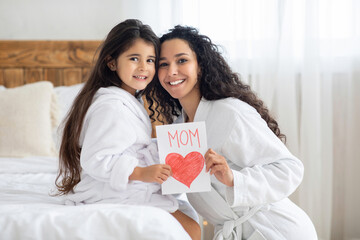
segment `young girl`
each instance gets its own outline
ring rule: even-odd
[[[108,35],[101,47],[97,61],[88,80],[75,100],[64,125],[62,142],[60,148],[60,168],[56,183],[59,193],[66,195],[67,204],[116,203],[146,205],[158,207],[170,212],[182,225],[192,238],[200,239],[200,229],[197,223],[179,210],[178,200],[172,196],[161,194],[160,183],[164,182],[171,174],[170,166],[163,164],[159,164],[156,145],[151,140],[151,125],[149,117],[138,96],[138,90],[143,90],[154,78],[159,49],[159,40],[150,27],[137,20],[126,20],[113,28]],[[184,211],[191,211],[190,205],[182,204]]]
[[[214,239],[289,239],[293,240],[317,239],[315,228],[306,213],[287,198],[299,185],[303,176],[303,166],[300,160],[291,154],[281,140],[285,137],[280,131],[277,123],[269,114],[268,110],[249,87],[241,82],[237,74],[233,73],[228,65],[209,38],[199,34],[196,28],[177,26],[160,38],[161,46],[158,75],[158,81],[153,82],[152,94],[161,108],[163,118],[170,124],[177,115],[183,122],[205,121],[206,125],[209,150],[205,155],[206,171],[210,172],[212,188],[211,192],[193,193],[187,195],[190,202],[198,212],[215,226],[215,234]]]

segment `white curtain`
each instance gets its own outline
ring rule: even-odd
[[[357,205],[360,201],[360,147],[358,139],[360,132],[360,0],[244,0],[163,0],[143,1],[124,1],[124,10],[131,5],[134,11],[123,11],[125,17],[138,17],[151,25],[160,35],[167,29],[177,24],[191,25],[198,28],[200,32],[211,37],[214,42],[222,46],[223,52],[233,69],[242,75],[244,81],[250,84],[267,105],[278,120],[281,129],[287,136],[287,145],[292,152],[302,160],[305,166],[305,175],[301,186],[290,198],[306,211],[315,224],[319,238],[325,240],[360,239],[360,209]],[[140,14],[138,9],[144,9]]]

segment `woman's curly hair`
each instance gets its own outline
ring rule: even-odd
[[[257,111],[266,122],[268,126],[275,134],[279,138],[285,142],[287,137],[280,132],[278,124],[274,118],[270,116],[269,111],[264,104],[251,89],[249,85],[242,83],[239,75],[233,72],[219,51],[217,45],[213,44],[210,38],[204,35],[199,34],[198,30],[192,27],[177,25],[167,33],[160,38],[160,43],[173,39],[180,39],[185,40],[196,55],[200,71],[198,78],[201,96],[208,100],[216,100],[231,97],[239,99],[255,108]],[[161,85],[157,77],[147,89],[147,100],[150,106],[157,112],[156,116],[161,122],[172,123],[175,117],[179,116],[182,108],[178,99],[173,98]],[[152,119],[154,119],[155,112],[152,113]]]

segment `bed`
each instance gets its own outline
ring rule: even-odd
[[[50,196],[54,193],[55,188],[54,184],[58,165],[57,151],[60,141],[57,129],[76,95],[81,88],[93,62],[95,52],[100,43],[99,41],[0,41],[0,196],[0,239],[152,239],[190,239],[178,222],[168,213],[158,208],[143,206],[134,206],[115,204],[96,204],[77,206],[67,206],[63,204],[63,198]]]

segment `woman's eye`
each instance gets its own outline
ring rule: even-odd
[[[159,64],[160,67],[164,67],[168,66],[168,64],[164,62]]]
[[[188,61],[185,59],[180,59],[179,58],[178,63],[184,63]]]

